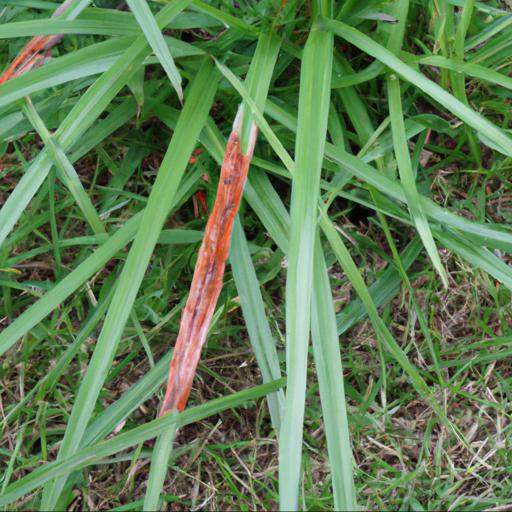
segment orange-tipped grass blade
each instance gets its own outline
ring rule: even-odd
[[[17,74],[17,71],[29,62],[39,50],[42,46],[42,36],[35,36],[21,51],[18,55],[4,72],[0,78],[0,84],[5,82]]]
[[[33,68],[35,63],[39,65],[43,63],[42,58],[46,59],[50,55],[43,56],[37,54],[42,50],[48,50],[62,39],[63,35],[51,35],[49,36],[36,36],[30,40],[0,77],[0,84],[25,72]]]
[[[0,77],[0,85],[13,77],[14,78],[29,70],[34,68],[36,65],[40,65],[44,63],[40,56],[36,55],[42,50],[49,50],[64,37],[61,33],[56,35],[38,36],[33,37],[21,51]],[[72,4],[72,0],[66,0],[53,12],[52,17],[57,17],[65,12]],[[50,57],[47,52],[46,58]]]

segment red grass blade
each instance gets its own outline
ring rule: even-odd
[[[256,136],[256,127],[252,127],[249,147],[246,155],[242,152],[240,138],[243,110],[240,110],[235,121],[233,130],[227,144],[216,198],[213,210],[208,220],[202,244],[200,248],[189,295],[181,319],[180,328],[170,367],[166,393],[160,411],[160,416],[172,410],[183,411],[189,395],[201,352],[222,286],[224,272],[229,250],[233,222],[238,210],[254,147]]]
[[[43,50],[49,50],[63,38],[63,34],[56,34],[58,35],[36,36],[31,39],[0,77],[0,85],[13,77],[14,78],[31,69],[44,63],[44,57],[36,54]],[[52,17],[56,17],[60,15],[70,7],[72,0],[66,0],[53,12]]]

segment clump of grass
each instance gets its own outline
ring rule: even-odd
[[[243,508],[323,509],[386,508],[473,510],[503,507],[509,503],[510,378],[506,363],[511,351],[510,180],[512,148],[510,129],[510,16],[502,2],[366,2],[338,1],[236,3],[177,0],[167,4],[133,2],[113,8],[76,0],[52,17],[53,4],[10,1],[0,12],[0,54],[7,70],[31,36],[50,37],[54,49],[11,74],[0,87],[0,255],[2,384],[1,505],[13,508],[229,508],[235,501]],[[183,412],[156,416],[206,220],[193,203],[199,190],[212,210],[227,140],[240,103],[245,111],[239,139],[245,152],[254,122],[259,133],[239,215],[235,218],[228,267],[188,406]]]

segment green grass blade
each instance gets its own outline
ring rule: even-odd
[[[458,21],[455,36],[452,45],[453,59],[461,64],[464,60],[464,42],[474,9],[475,4],[474,0],[466,0]],[[464,74],[450,71],[449,73],[452,91],[455,97],[464,104],[469,106],[469,102],[466,91],[466,83]],[[475,135],[469,127],[464,126],[470,150],[477,168],[482,168],[482,157],[480,145]]]
[[[166,475],[167,475],[169,459],[172,451],[172,445],[176,436],[177,428],[176,423],[172,423],[158,438],[153,449],[153,453],[147,487],[143,507],[143,511],[152,511],[159,510],[159,506],[160,496]]]
[[[165,156],[142,218],[140,227],[118,281],[116,294],[112,301],[87,371],[80,387],[59,453],[58,460],[68,457],[77,450],[99,394],[112,362],[119,341],[155,245],[169,209],[161,205],[171,205],[197,139],[206,119],[212,103],[218,81],[212,65],[205,61],[191,86],[190,92]],[[64,478],[45,489],[41,509],[53,509],[65,482]]]
[[[288,238],[290,221],[289,214],[271,183],[267,175],[262,171],[253,168],[249,174],[248,181],[244,192],[244,196],[267,230],[270,236],[285,255],[288,251],[289,242]]]
[[[200,0],[193,0],[191,8],[199,12],[204,13],[222,22],[227,27],[231,27],[238,30],[243,33],[254,36],[258,34],[258,28],[241,20],[240,18],[227,13],[223,10],[210,5],[207,3]]]
[[[427,216],[441,224],[463,231],[473,237],[479,237],[488,245],[496,247],[503,247],[512,250],[512,235],[505,231],[498,230],[486,224],[471,221],[446,209],[439,206],[428,198],[420,195],[420,201]],[[404,191],[398,183],[378,173],[374,167],[328,143],[326,147],[326,155],[344,167],[348,172],[370,184],[383,193],[402,202],[406,202]]]
[[[455,233],[446,234],[448,233],[438,232],[438,237],[445,247],[462,257],[472,265],[483,270],[501,282],[512,291],[512,268],[486,248],[474,244]]]
[[[463,73],[490,83],[512,90],[512,78],[502,73],[500,73],[488,67],[476,64],[465,62],[455,62],[454,60],[435,55],[419,58],[419,64],[438,67],[450,70],[459,73]]]
[[[60,358],[55,363],[52,369],[48,371],[29,392],[25,396],[5,417],[2,423],[0,423],[0,428],[4,429],[9,420],[14,420],[19,414],[35,396],[35,400],[42,399],[56,386],[59,380],[79,351],[83,344],[88,338],[103,317],[113,295],[114,288],[111,288],[107,294],[101,299],[85,321],[81,329],[77,334],[75,339]]]
[[[131,241],[138,229],[142,216],[142,212],[135,215],[102,244],[92,255],[87,258],[68,275],[46,293],[41,298],[28,308],[7,327],[0,334],[0,354],[4,353],[17,341],[27,333],[81,286],[95,273],[100,269]],[[164,230],[159,238],[159,243],[182,243],[182,233],[174,233],[170,230]],[[88,244],[92,243],[90,237],[85,237],[83,242]],[[197,234],[188,238],[197,242]],[[46,246],[45,251],[49,250],[52,246]],[[61,245],[65,247],[66,243]]]
[[[400,274],[396,266],[390,265],[368,289],[371,297],[376,307],[379,307],[391,301],[400,291]],[[367,316],[367,311],[364,305],[358,297],[349,303],[337,316],[338,335],[342,334],[362,320]],[[422,243],[417,236],[406,248],[400,256],[404,269],[408,270],[418,257],[422,248]]]
[[[181,84],[181,77],[171,54],[158,25],[146,1],[147,0],[126,0],[137,21],[140,25],[147,40],[165,71],[178,95],[181,103],[183,103],[183,92]]]
[[[82,448],[92,445],[101,441],[109,434],[138,407],[153,396],[165,381],[167,376],[169,363],[172,356],[172,351],[169,351],[142,377],[125,392],[119,399],[102,411],[102,413],[93,420],[84,434],[81,444]],[[181,307],[175,309],[176,315],[181,309]]]
[[[330,285],[325,260],[319,239],[315,245],[314,276],[314,282],[312,302],[312,335],[315,363],[319,384],[332,480],[335,510],[357,510],[354,481],[352,468],[353,460],[347,416],[345,395],[343,381],[343,372],[340,354],[340,347]]]
[[[464,57],[464,49],[465,41],[475,6],[475,0],[467,0],[464,4],[457,27],[454,42],[454,52],[456,56],[457,60],[462,61]]]
[[[281,374],[275,340],[272,334],[266,314],[258,280],[250,254],[244,232],[238,216],[234,224],[230,252],[230,259],[233,275],[238,292],[246,326],[249,336],[262,376],[263,382],[268,382],[280,378]],[[279,432],[282,420],[282,414],[284,407],[284,393],[280,390],[267,396],[273,427]]]
[[[14,190],[9,196],[3,205],[0,211],[0,248],[3,244],[5,239],[12,229],[39,188],[46,178],[51,169],[52,165],[45,153],[42,152],[35,160],[19,181]]]
[[[149,422],[128,432],[121,434],[110,439],[80,450],[75,454],[65,460],[46,464],[8,486],[5,491],[0,497],[0,507],[11,503],[55,478],[59,478],[81,468],[92,464],[108,456],[144,442],[165,432],[175,423],[180,427],[193,423],[248,402],[256,400],[283,387],[285,379],[280,380],[258,386],[217,399],[212,400],[205,404],[189,409],[178,415],[169,414]]]
[[[50,220],[50,228],[55,267],[55,277],[59,279],[62,267],[62,260],[59,245],[59,236],[57,224],[55,201],[55,193],[56,173],[51,171],[49,178],[48,185],[49,207],[51,217]]]
[[[487,245],[497,248],[503,248],[507,250],[512,250],[512,235],[506,231],[478,222],[471,221],[438,205],[428,198],[420,195],[420,199],[424,211],[430,219],[434,220],[441,224],[445,224],[462,231],[473,238],[477,237]],[[406,202],[405,194],[400,184],[378,172],[371,166],[366,163],[366,157],[359,158],[330,143],[325,144],[325,157],[339,164],[343,169],[389,196],[402,202]],[[287,115],[283,118],[283,113],[270,100],[267,104],[269,114],[276,117],[292,131],[296,131],[296,124],[292,115]],[[407,132],[407,138],[420,132],[422,129],[420,125],[411,132]],[[383,154],[379,149],[375,158]]]
[[[242,225],[238,216],[234,223],[230,252],[230,261],[234,278],[240,298],[240,302],[250,340],[260,369],[262,373],[263,383],[280,378],[281,374],[275,341],[271,333],[270,327],[266,316],[257,276],[250,255]],[[276,35],[263,33],[259,36],[258,43],[244,84],[259,111],[263,111],[279,51],[281,41]],[[280,430],[284,405],[284,393],[281,390],[267,397],[272,423],[277,432]],[[246,150],[253,126],[254,120],[254,115],[249,108],[245,107],[241,134],[242,142],[242,152]]]
[[[468,51],[478,46],[487,41],[500,32],[505,30],[512,25],[512,14],[507,14],[509,15],[499,18],[477,34],[466,41],[464,47],[464,51]]]
[[[286,360],[288,384],[286,393],[285,412],[280,435],[279,454],[279,473],[280,507],[284,510],[296,510],[298,506],[298,497],[301,469],[302,442],[306,384],[307,359],[311,312],[311,298],[313,279],[313,257],[317,220],[317,205],[319,197],[320,174],[323,157],[329,111],[333,42],[331,34],[314,29],[310,33],[304,49],[301,71],[295,169],[292,187],[290,241],[286,288]]]
[[[65,8],[64,12],[58,14],[58,10],[53,13],[56,14],[58,18],[68,20],[74,20],[91,2],[91,0],[72,0],[69,5]],[[64,2],[58,9],[61,10],[64,6]]]
[[[281,41],[276,35],[263,33],[259,38],[257,46],[248,72],[245,81],[245,86],[259,112],[263,112],[265,105],[275,66],[278,57]],[[242,152],[246,152],[249,139],[254,121],[254,115],[249,108],[245,108],[242,126]]]
[[[288,153],[263,116],[260,109],[245,86],[242,83],[233,73],[229,68],[218,61],[216,61],[217,67],[224,76],[231,84],[240,95],[244,101],[251,110],[251,114],[254,116],[255,122],[260,130],[267,139],[269,143],[289,171],[293,173],[294,163]]]
[[[60,18],[51,18],[12,22],[0,26],[0,39],[9,39],[17,37],[23,37],[40,35],[69,34],[113,36],[136,36],[140,34],[141,30],[139,25],[131,13],[113,9],[95,7],[84,10],[77,19],[72,20]],[[162,28],[177,29],[189,29],[213,27],[222,24],[208,16],[198,14],[182,13]]]
[[[512,39],[510,37],[510,32],[505,31],[505,32],[494,37],[485,44],[467,55],[468,60],[472,63],[479,64],[477,63],[495,64],[496,62],[508,57],[512,43]]]
[[[102,268],[120,250],[127,245],[135,235],[140,224],[142,214],[137,214],[120,229],[90,256],[39,300],[25,311],[13,322],[0,333],[0,354],[3,354],[61,303],[83,284],[96,272]]]
[[[333,89],[354,86],[372,80],[385,72],[385,68],[382,63],[375,61],[364,69],[356,73],[346,74],[338,73],[334,74],[331,86]]]
[[[59,175],[68,188],[75,199],[85,218],[95,234],[100,234],[105,233],[105,227],[85,190],[75,169],[59,145],[50,134],[47,128],[37,112],[29,98],[28,97],[22,108],[25,114],[40,136],[49,152],[53,162],[59,171]]]
[[[324,20],[323,23],[325,27],[383,63],[404,79],[420,89],[427,95],[439,103],[470,126],[488,138],[507,156],[512,156],[512,139],[502,130],[485,118],[467,106],[437,84],[410,67],[388,50],[358,30],[343,23],[332,20]]]
[[[392,76],[388,79],[388,98],[395,155],[397,160],[400,177],[410,213],[427,252],[445,287],[449,286],[446,272],[441,262],[435,242],[433,238],[427,218],[422,208],[420,200],[420,196],[417,190],[410,157],[404,126],[401,95],[399,82],[396,77]]]
[[[80,19],[72,21],[63,20],[58,18],[52,18],[23,21],[9,23],[0,27],[0,39],[8,39],[16,37],[23,37],[41,35],[66,34],[96,35],[111,36],[124,36],[129,35],[134,36],[140,34],[140,29],[131,15],[115,17],[109,16],[108,10],[100,9],[96,10],[107,11],[103,15],[105,19]],[[119,12],[118,14],[123,15],[128,13]]]
[[[51,87],[84,77],[101,73],[109,69],[126,50],[127,46],[134,43],[136,37],[122,37],[98,43],[85,48],[80,49],[70,54],[59,57],[43,66],[23,74],[0,85],[0,107],[4,107],[25,96],[33,94]]]
[[[412,384],[419,394],[427,401],[443,423],[461,438],[460,433],[449,421],[428,385],[417,369],[409,360],[407,356],[386,327],[378,312],[361,275],[337,231],[324,211],[320,209],[320,224],[338,260],[344,271],[364,305],[377,335],[383,344],[410,378]]]
[[[149,48],[141,35],[115,62],[110,69],[99,78],[87,91],[62,123],[54,136],[65,152],[69,150],[78,139],[92,124],[131,77],[137,70],[149,53]],[[23,176],[14,190],[10,195],[0,211],[0,247],[3,242],[48,174],[52,164],[47,152],[43,150]],[[158,23],[164,25],[188,6],[191,0],[177,0],[159,12]],[[2,87],[10,86],[9,82]]]
[[[397,53],[402,48],[406,27],[407,29],[407,21],[410,4],[410,0],[401,0],[393,4],[391,13],[397,21],[392,27],[389,38],[387,42],[387,49],[393,53]]]
[[[25,96],[36,94],[52,87],[72,81],[100,74],[109,70],[123,54],[129,46],[135,42],[136,38],[132,36],[125,36],[94,44],[71,53],[55,59],[41,67],[23,74],[0,85],[0,107],[8,105]],[[170,37],[166,37],[166,43],[168,43],[175,58],[189,56],[204,55],[204,51],[189,44]],[[149,59],[139,65],[150,64]]]

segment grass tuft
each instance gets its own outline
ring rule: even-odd
[[[503,510],[510,505],[511,380],[508,362],[512,353],[512,240],[511,161],[512,18],[506,1],[316,1],[312,2],[187,0],[147,2],[5,0],[0,11],[0,239],[0,410],[0,507],[11,510],[175,510],[272,509],[300,510]],[[185,410],[158,417],[168,370],[208,218],[215,205],[225,147],[241,104],[244,115],[240,130],[241,152],[248,155],[258,132],[242,201],[234,222],[228,262]]]

